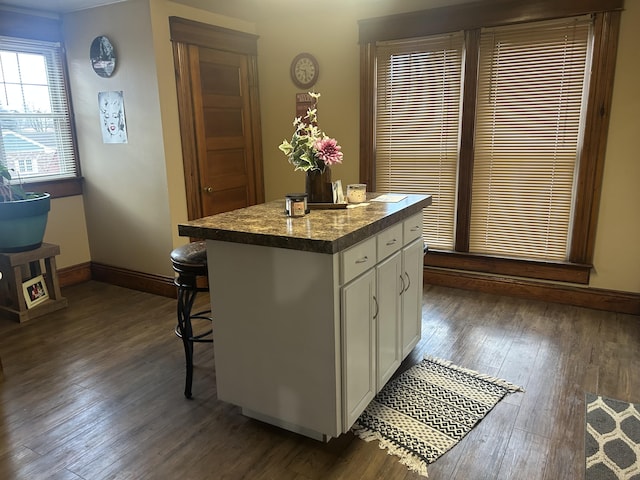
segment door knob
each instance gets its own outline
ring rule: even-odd
[[[203,187],[203,191],[207,193],[211,193],[213,192],[213,188],[210,186],[206,187]]]

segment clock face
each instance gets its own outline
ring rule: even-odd
[[[294,83],[300,88],[308,88],[315,84],[318,76],[319,70],[318,62],[316,60],[312,55],[304,53],[295,57],[291,66],[291,76]]]

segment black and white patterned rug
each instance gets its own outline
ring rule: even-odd
[[[427,465],[433,462],[457,443],[508,393],[523,390],[509,382],[457,366],[448,361],[427,356],[421,363],[412,367],[391,381],[382,389],[357,420],[352,429],[355,434],[367,441],[378,440],[381,448],[399,457],[401,462],[411,470],[427,477]]]
[[[586,398],[586,416],[585,445],[586,467],[585,480],[640,480],[640,404],[629,403],[587,393]]]

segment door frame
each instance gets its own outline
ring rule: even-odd
[[[255,204],[265,202],[261,126],[257,66],[257,35],[246,33],[173,16],[169,18],[170,28],[170,37],[173,47],[179,117],[188,217],[189,221],[204,216],[200,193],[201,183],[198,161],[198,149],[196,139],[196,117],[193,104],[193,94],[200,94],[191,89],[191,72],[197,65],[189,51],[191,45],[246,55],[248,67],[248,78],[251,119],[249,129],[253,146]]]

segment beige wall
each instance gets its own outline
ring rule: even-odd
[[[52,200],[44,238],[44,242],[60,245],[60,255],[56,257],[56,265],[58,269],[87,263],[91,261],[83,198],[82,196],[74,196]]]
[[[345,157],[343,166],[333,169],[333,180],[341,178],[348,183],[358,180],[359,116],[359,52],[357,44],[357,20],[389,13],[389,3],[374,2],[370,5],[352,0],[340,8],[340,16],[333,11],[324,16],[320,12],[316,24],[331,26],[310,32],[308,24],[297,21],[304,12],[305,6],[275,12],[261,11],[258,32],[260,36],[259,66],[263,121],[263,142],[267,199],[279,198],[288,192],[302,190],[304,186],[302,175],[294,172],[277,147],[283,138],[291,136],[295,89],[289,78],[289,62],[300,51],[310,51],[316,55],[320,63],[321,75],[315,89],[322,93],[319,108],[320,126],[330,135],[336,137],[343,146]],[[640,2],[627,0],[626,10],[623,14],[610,129],[595,250],[591,287],[640,293],[640,215],[634,210],[640,206],[640,162],[635,141],[640,129],[640,96],[636,86],[640,71],[640,64],[634,58],[640,39]],[[408,11],[407,3],[413,3],[416,9],[425,8],[424,2],[403,2],[403,10]]]
[[[640,2],[636,0],[626,0],[623,12],[612,107],[608,139],[594,261],[594,271],[591,278],[591,286],[601,288],[634,292],[640,292],[640,188],[640,158],[637,145],[640,128],[640,92],[637,87],[640,76],[640,63],[637,58],[640,41]]]
[[[54,200],[44,240],[61,245],[61,253],[57,260],[58,266],[62,268],[92,261],[151,274],[172,276],[168,255],[171,249],[188,240],[177,236],[177,223],[186,220],[186,205],[171,45],[169,40],[168,17],[174,15],[246,31],[253,31],[250,23],[195,9],[163,0],[130,0],[123,3],[70,13],[62,17],[82,172],[85,180],[84,195]],[[123,90],[128,134],[128,144],[102,144],[97,99],[98,91]],[[107,35],[116,47],[118,64],[114,74],[109,78],[98,77],[92,70],[88,55],[90,42],[98,35]]]
[[[171,227],[162,128],[160,117],[160,101],[148,1],[144,0],[133,0],[109,6],[76,12],[64,16],[64,30],[78,136],[79,153],[85,182],[84,196],[87,228],[92,261],[145,273],[169,275],[171,271],[167,253],[172,249]],[[123,91],[128,138],[127,144],[103,144],[97,100],[98,91]],[[114,74],[109,78],[98,77],[93,71],[88,58],[89,44],[98,35],[107,35],[116,49],[118,63]]]
[[[318,124],[328,135],[337,139],[344,154],[343,164],[332,168],[332,180],[342,179],[344,184],[357,182],[359,173],[359,48],[357,42],[357,31],[353,9],[342,8],[340,16],[325,10],[314,13],[314,24],[331,26],[312,33],[309,24],[300,21],[308,7],[300,2],[283,11],[263,11],[258,25],[260,38],[259,45],[259,65],[266,200],[283,198],[286,193],[304,191],[304,173],[295,171],[278,148],[282,140],[291,138],[295,113],[295,95],[300,91],[291,82],[289,72],[291,60],[300,52],[312,52],[316,57],[320,66],[319,80],[313,89],[321,94],[318,105]]]
[[[343,185],[359,182],[359,71],[360,53],[358,41],[358,19],[441,6],[445,4],[462,3],[463,0],[406,0],[402,2],[375,0],[329,0],[323,3],[324,8],[314,9],[311,21],[301,21],[309,17],[309,3],[281,0],[267,5],[263,2],[248,2],[259,7],[236,12],[258,20],[260,92],[261,98],[266,200],[283,198],[286,193],[304,191],[304,174],[295,172],[278,147],[284,138],[290,139],[293,132],[292,122],[295,115],[295,94],[301,91],[291,83],[289,71],[292,59],[300,52],[312,52],[320,64],[319,78],[313,90],[322,94],[318,106],[319,125],[328,135],[337,139],[344,154],[343,164],[332,168],[332,180],[342,179]]]
[[[310,17],[308,4],[279,0],[266,9],[261,2],[210,0],[202,3],[218,6],[215,14],[182,5],[189,0],[130,0],[124,3],[65,15],[64,20],[82,166],[87,183],[84,204],[91,260],[147,273],[170,274],[168,251],[186,240],[177,236],[177,224],[187,219],[171,48],[167,17],[174,15],[259,35],[259,74],[262,116],[266,200],[281,198],[285,193],[304,190],[304,176],[291,167],[276,146],[291,135],[296,90],[289,78],[290,60],[301,51],[313,52],[320,62],[320,78],[314,89],[322,94],[319,105],[320,126],[343,145],[344,165],[333,168],[333,178],[348,183],[358,181],[359,145],[359,56],[357,20],[363,18],[451,3],[442,1],[407,0],[401,3],[378,0],[329,1],[332,8],[316,8]],[[629,0],[624,13],[596,246],[595,265],[591,286],[640,293],[640,217],[633,210],[640,202],[640,190],[636,186],[640,168],[632,136],[640,130],[640,119],[636,114],[640,101],[634,84],[639,69],[632,52],[640,40],[640,4]],[[62,250],[74,250],[75,257],[64,257],[63,266],[87,261],[86,248],[82,249],[83,219],[71,220],[83,210],[81,198],[55,200],[58,212],[53,213],[46,239],[61,244]],[[102,90],[123,90],[129,134],[128,145],[104,145],[101,141],[97,112],[97,93]],[[111,37],[118,51],[119,66],[114,76],[106,80],[94,75],[87,58],[90,40],[101,33]],[[81,239],[74,243],[69,232],[76,230]]]
[[[188,238],[178,236],[177,224],[188,220],[181,147],[172,46],[170,40],[169,17],[174,16],[206,23],[249,33],[255,33],[255,28],[252,23],[197,9],[169,1],[161,0],[150,0],[154,47],[156,54],[156,70],[159,94],[162,100],[160,104],[163,140],[168,193],[170,200],[170,222],[173,247],[187,243]]]

